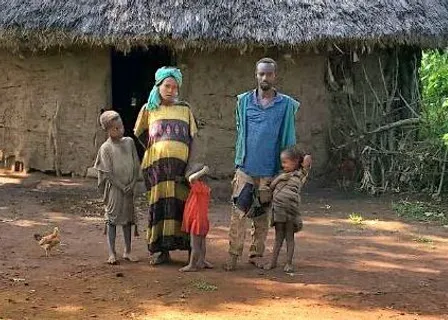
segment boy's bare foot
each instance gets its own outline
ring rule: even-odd
[[[198,268],[201,269],[212,269],[214,268],[213,264],[209,263],[211,262],[205,261],[201,263],[198,263]]]
[[[123,255],[123,259],[130,262],[137,262],[140,260],[138,259],[133,257],[129,254],[128,253],[124,253]]]
[[[189,265],[186,266],[178,270],[181,272],[195,272],[199,270],[195,267],[189,264]]]
[[[226,263],[225,265],[224,263],[223,269],[226,271],[234,271],[236,269],[237,259],[238,261],[238,256],[234,255],[231,254]]]
[[[113,265],[117,265],[118,263],[118,262],[115,255],[111,255],[111,257],[110,255],[107,261],[108,264]]]
[[[272,263],[265,264],[263,268],[265,270],[271,270],[276,268],[278,266],[276,265],[278,264],[274,263],[270,262]]]
[[[289,273],[293,272],[294,270],[294,268],[292,264],[287,263],[284,268],[284,272]]]

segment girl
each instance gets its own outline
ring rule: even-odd
[[[139,160],[133,139],[128,137],[123,137],[124,129],[122,121],[118,113],[114,111],[106,111],[100,115],[100,123],[103,129],[107,131],[108,135],[108,139],[103,143],[99,150],[94,167],[98,172],[98,186],[104,197],[109,255],[108,264],[117,264],[115,247],[116,225],[122,225],[125,244],[124,259],[130,261],[137,261],[130,256],[131,250],[131,226],[137,222],[134,212],[134,191],[140,171]],[[135,231],[137,237],[137,227]]]
[[[267,265],[263,267],[268,270],[276,267],[279,254],[281,248],[284,240],[286,239],[287,249],[287,261],[283,271],[292,273],[293,269],[292,263],[294,252],[294,234],[302,229],[303,225],[300,213],[299,207],[301,199],[300,193],[308,175],[308,171],[311,165],[311,156],[308,155],[304,157],[302,153],[294,148],[285,149],[281,154],[281,164],[284,172],[273,180],[270,186],[273,191],[271,214],[271,226],[275,226],[275,243],[271,262]]]
[[[190,184],[191,188],[185,206],[182,227],[182,231],[190,234],[191,247],[191,251],[188,265],[180,269],[181,272],[188,272],[197,271],[198,269],[213,268],[211,264],[205,260],[206,250],[206,236],[209,229],[208,210],[210,194],[210,189],[205,182],[205,176],[208,172],[209,168],[201,164],[195,164],[186,172],[186,178]]]

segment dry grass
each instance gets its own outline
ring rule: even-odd
[[[244,51],[252,45],[293,47],[298,45],[312,47],[327,47],[336,50],[333,44],[350,44],[362,51],[368,46],[406,44],[424,47],[442,47],[448,44],[448,7],[445,0],[431,0],[424,8],[417,2],[382,1],[375,4],[365,0],[315,2],[305,1],[219,1],[211,2],[166,0],[120,2],[107,0],[77,1],[50,0],[46,1],[0,0],[0,7],[5,8],[0,14],[0,45],[11,49],[26,48],[35,50],[75,45],[114,46],[126,50],[134,46],[145,46],[158,43],[184,48],[190,46],[202,48],[237,46]]]

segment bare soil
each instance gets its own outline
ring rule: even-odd
[[[267,272],[256,269],[244,259],[240,262],[238,270],[232,273],[224,272],[220,267],[227,258],[229,207],[226,203],[212,203],[211,215],[212,226],[208,244],[208,258],[217,268],[198,273],[182,274],[177,271],[186,261],[186,252],[174,252],[174,264],[154,267],[149,265],[143,234],[134,240],[134,254],[142,260],[136,264],[122,262],[117,266],[110,266],[105,263],[107,257],[105,239],[103,235],[102,208],[94,180],[64,179],[35,174],[28,176],[0,174],[0,319],[267,319],[448,319],[448,229],[442,226],[401,221],[392,210],[390,199],[355,196],[322,189],[306,192],[303,196],[304,231],[297,236],[298,247],[295,258],[296,273],[284,274],[281,268]],[[51,231],[55,225],[61,228],[62,245],[47,258],[33,237],[33,233]],[[348,219],[349,214],[356,212],[362,215],[364,222],[358,225]],[[145,206],[143,200],[138,206],[142,227],[145,220]],[[273,236],[271,231],[267,244],[269,257]],[[118,247],[121,252],[123,238],[119,232]]]

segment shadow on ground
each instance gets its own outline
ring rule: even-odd
[[[228,214],[228,204],[215,203],[211,211],[212,229],[209,239],[208,256],[217,268],[202,273],[182,274],[177,271],[187,257],[183,252],[173,253],[175,264],[166,266],[152,267],[147,264],[144,240],[140,238],[134,241],[135,254],[143,260],[136,264],[123,263],[112,268],[104,263],[106,255],[101,220],[102,210],[99,196],[95,190],[95,181],[39,178],[37,184],[7,183],[0,186],[0,241],[2,249],[0,255],[0,318],[11,319],[86,319],[91,318],[114,319],[195,319],[200,314],[211,319],[251,318],[371,319],[399,317],[406,319],[428,319],[446,317],[448,306],[447,229],[433,225],[403,223],[391,212],[389,201],[382,198],[355,197],[318,190],[304,196],[303,212],[305,223],[304,231],[297,236],[296,273],[284,274],[280,268],[269,272],[256,269],[243,258],[237,271],[228,274],[219,268],[226,261]],[[48,259],[32,238],[34,233],[51,229],[55,225],[61,226],[62,246]],[[365,219],[362,225],[353,224],[347,218],[351,212],[359,212]],[[139,214],[142,226],[145,219],[144,202],[139,202]],[[272,244],[273,236],[272,231],[267,242],[268,256]],[[121,234],[117,241],[121,246]]]

